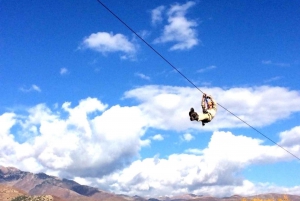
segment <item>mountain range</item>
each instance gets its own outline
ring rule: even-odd
[[[220,198],[208,196],[196,195],[191,194],[172,196],[174,197],[146,198],[134,196],[121,195],[103,191],[99,189],[85,185],[81,185],[76,182],[71,180],[58,178],[59,177],[50,176],[44,173],[38,173],[36,174],[19,170],[18,168],[0,166],[0,200],[14,200],[27,200],[33,201],[37,200],[52,201],[126,201],[205,201],[240,201],[245,200],[250,201],[255,199],[266,200],[279,200],[300,201],[300,196],[294,195],[287,195],[272,193],[259,195],[248,197],[244,197],[236,195],[230,197]]]

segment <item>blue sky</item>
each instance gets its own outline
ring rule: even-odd
[[[235,194],[251,195],[269,192],[299,194],[300,190],[299,175],[299,160],[279,147],[220,107],[214,120],[204,127],[196,122],[190,122],[188,115],[191,106],[200,111],[201,92],[170,66],[95,0],[57,1],[36,1],[0,1],[0,92],[3,96],[0,100],[0,165],[13,166],[25,171],[40,172],[75,180],[80,183],[97,187],[103,190],[131,195],[160,196],[192,193],[201,195],[228,196]],[[300,87],[299,82],[300,50],[300,1],[169,1],[101,1],[116,14],[156,50],[200,89],[215,98],[217,102],[296,156],[300,157]]]

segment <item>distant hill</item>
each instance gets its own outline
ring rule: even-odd
[[[103,191],[96,188],[84,185],[81,185],[71,180],[63,179],[55,177],[42,173],[35,174],[27,172],[11,167],[0,166],[0,201],[35,201],[39,200],[48,201],[118,201],[255,201],[264,201],[268,200],[279,201],[300,201],[300,196],[292,195],[287,195],[272,193],[246,197],[235,195],[230,197],[220,198],[190,194],[180,195],[169,197],[151,198],[149,199],[138,196],[119,195]]]
[[[28,195],[27,193],[23,191],[10,186],[0,185],[0,200],[3,201],[64,201],[64,200],[55,196],[50,195],[32,196]]]
[[[97,188],[81,185],[71,180],[63,179],[47,175],[43,173],[34,174],[29,172],[25,172],[15,168],[11,167],[6,167],[0,166],[0,184],[13,187],[16,189],[19,189],[29,195],[54,195],[57,197],[67,201],[94,201],[98,200],[109,201],[125,201],[126,199],[121,196],[118,196],[114,194],[98,190]]]
[[[0,186],[0,199],[1,201],[4,200],[10,200],[14,198],[19,196],[26,195],[26,193],[25,192],[14,188],[9,186],[1,185]]]

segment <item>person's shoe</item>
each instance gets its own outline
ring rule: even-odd
[[[198,115],[195,111],[192,115],[194,120],[198,121],[199,116]]]
[[[193,121],[193,116],[192,115],[194,112],[194,108],[191,108],[189,112],[189,116],[191,121]]]

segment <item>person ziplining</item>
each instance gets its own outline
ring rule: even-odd
[[[191,122],[192,121],[196,121],[200,122],[201,121],[203,126],[206,124],[204,123],[209,123],[214,117],[216,115],[217,109],[217,104],[215,100],[210,95],[206,95],[205,92],[202,97],[202,103],[201,101],[202,111],[203,113],[199,115],[198,113],[194,111],[194,108],[191,108],[189,114]]]

